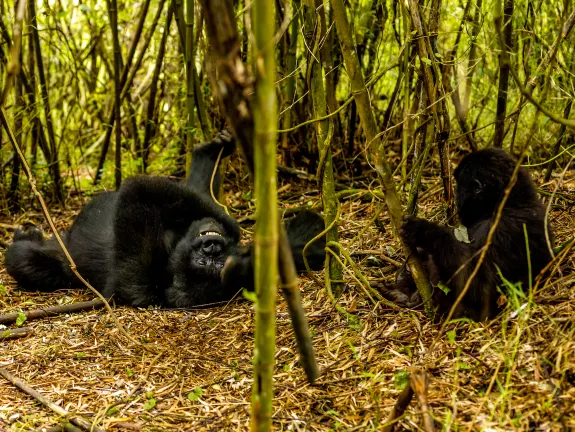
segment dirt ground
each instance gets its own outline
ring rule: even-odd
[[[490,323],[454,323],[437,339],[440,325],[429,320],[421,311],[400,310],[373,303],[346,269],[344,294],[337,301],[353,318],[338,313],[322,286],[309,277],[302,277],[300,283],[321,375],[314,385],[308,384],[301,367],[285,301],[279,299],[277,309],[277,349],[275,374],[274,429],[280,431],[381,431],[413,367],[427,371],[426,393],[417,394],[400,421],[401,429],[424,430],[421,399],[426,400],[433,416],[443,430],[575,430],[575,258],[572,250],[552,277],[538,285],[532,305],[515,314],[508,310]],[[184,431],[248,431],[251,396],[254,306],[246,300],[210,309],[179,311],[118,307],[113,310],[118,321],[137,342],[131,341],[117,328],[111,315],[103,309],[23,322],[21,326],[33,327],[33,334],[23,338],[0,341],[0,365],[70,413],[80,414],[107,430]],[[396,241],[392,238],[384,205],[375,198],[346,197],[342,206],[341,242],[367,278],[390,284],[396,268],[392,261],[403,261]],[[27,431],[57,426],[61,417],[0,377],[0,430]],[[0,274],[0,314],[89,300],[95,297],[87,292],[63,291],[50,294],[20,292],[2,267]],[[552,208],[551,219],[559,245],[573,237],[575,229],[575,187],[562,186]],[[28,212],[22,216],[0,219],[4,243],[9,243],[14,228],[28,220],[47,228],[39,212]],[[427,186],[419,213],[437,221],[437,202],[442,198],[439,184]],[[60,227],[65,227],[78,208],[54,214]],[[282,192],[282,202],[293,205],[298,192],[288,187]],[[302,196],[297,200],[318,202],[317,195]],[[250,213],[248,209],[234,215],[239,218]],[[546,185],[543,190],[553,193],[553,185]],[[383,209],[374,223],[375,209]],[[237,194],[228,199],[234,204]]]

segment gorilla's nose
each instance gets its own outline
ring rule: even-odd
[[[207,255],[216,255],[220,253],[222,251],[223,243],[221,239],[216,237],[217,238],[206,238],[202,243],[202,251]]]

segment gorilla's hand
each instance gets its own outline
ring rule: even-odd
[[[254,269],[253,264],[252,245],[243,247],[228,257],[221,273],[221,279],[224,286],[237,289],[244,288],[254,291]]]
[[[235,145],[235,140],[233,136],[229,130],[224,129],[218,133],[211,142],[222,146],[224,150],[223,149],[222,157],[226,157],[232,154],[235,149],[236,143]]]
[[[426,245],[429,244],[430,239],[434,237],[439,227],[435,224],[426,220],[413,216],[404,216],[403,222],[400,230],[400,234],[403,240],[409,248],[410,250],[415,251],[419,248],[426,249]]]

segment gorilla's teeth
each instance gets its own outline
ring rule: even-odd
[[[222,236],[219,232],[211,231],[207,231],[209,232],[205,232],[200,235],[202,236],[206,236],[210,235],[215,236]]]

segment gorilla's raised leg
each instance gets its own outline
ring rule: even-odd
[[[229,131],[223,130],[210,142],[199,145],[194,149],[190,171],[190,174],[186,182],[188,186],[201,193],[211,197],[210,188],[212,176],[221,151],[220,162],[226,157],[232,154],[235,148],[235,142]],[[221,185],[220,171],[219,168],[215,170],[213,185],[213,193],[217,195]]]

